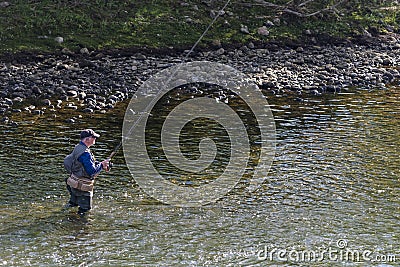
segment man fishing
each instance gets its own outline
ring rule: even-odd
[[[66,206],[67,208],[78,206],[78,214],[82,216],[92,208],[92,202],[94,182],[97,175],[103,170],[108,171],[109,169],[109,163],[110,159],[107,159],[100,162],[96,161],[94,155],[90,152],[90,147],[95,144],[96,139],[100,136],[91,129],[85,129],[80,134],[80,142],[75,147],[71,154],[66,157],[64,161],[64,165],[70,175],[66,180],[68,190],[70,194],[70,199]]]

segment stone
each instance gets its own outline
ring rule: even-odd
[[[109,100],[111,100],[115,102],[119,101],[119,98],[115,95],[111,95],[109,98]]]
[[[76,110],[79,108],[77,106],[72,104],[73,103],[68,103],[66,106],[66,108]]]
[[[25,93],[19,92],[13,92],[12,94],[12,98],[13,96],[15,100],[17,98],[21,99],[25,99],[27,97],[23,94]]]
[[[54,40],[56,42],[59,44],[63,43],[64,41],[63,37],[57,36],[59,37],[55,37]]]
[[[257,29],[258,34],[264,36],[268,36],[270,34],[269,31],[266,26],[263,26]]]
[[[43,102],[43,104],[47,106],[51,106],[51,101],[48,99],[44,99]]]
[[[4,98],[5,103],[10,106],[12,106],[13,105],[13,101],[12,100],[8,98]]]
[[[223,55],[225,52],[224,48],[220,48],[214,53],[217,55]]]
[[[78,92],[74,90],[71,90],[67,91],[67,96],[73,97],[74,98],[78,96]]]
[[[43,93],[42,92],[39,87],[35,86],[32,87],[32,92],[35,94],[39,95]]]
[[[62,54],[69,55],[74,55],[74,53],[67,48],[63,48],[61,51]]]
[[[392,66],[393,64],[393,60],[390,58],[384,58],[382,64],[385,66]]]
[[[273,22],[269,20],[267,20],[264,24],[264,26],[268,27],[272,27],[275,26]]]
[[[244,33],[245,34],[249,34],[250,33],[248,29],[248,26],[244,25],[241,25],[240,32]]]
[[[5,1],[1,1],[3,2],[0,2],[0,8],[5,8],[10,6],[11,5],[10,2]]]
[[[280,26],[281,24],[281,20],[279,18],[275,18],[274,17],[273,22],[276,26]]]
[[[86,98],[86,93],[84,92],[80,92],[78,95],[79,99],[83,100],[84,99]]]
[[[87,54],[88,55],[89,54],[89,50],[86,48],[81,48],[80,51],[81,54]]]
[[[220,40],[219,39],[215,39],[212,41],[212,45],[217,47],[221,47],[221,45],[222,45]]]
[[[96,99],[96,94],[94,94],[90,93],[86,95],[86,98],[89,99]]]
[[[21,97],[18,96],[14,98],[13,101],[19,103],[23,102],[24,99]]]
[[[94,110],[90,108],[86,108],[82,110],[84,113],[93,113],[94,111]]]

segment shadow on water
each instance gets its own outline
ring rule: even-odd
[[[275,116],[277,144],[276,156],[266,181],[261,188],[250,194],[242,188],[246,186],[245,179],[227,196],[214,204],[198,208],[181,208],[164,205],[146,196],[137,185],[126,167],[122,153],[116,154],[113,172],[101,174],[96,183],[94,198],[94,208],[85,220],[76,215],[76,210],[62,210],[68,198],[64,183],[65,175],[61,162],[76,143],[80,129],[94,128],[102,135],[93,149],[98,159],[105,158],[120,140],[125,103],[107,115],[87,115],[74,124],[64,123],[65,119],[79,114],[58,112],[57,117],[47,116],[38,117],[19,114],[19,127],[0,125],[1,143],[0,160],[4,168],[0,176],[0,259],[0,265],[11,266],[248,266],[282,265],[291,266],[324,266],[328,264],[342,266],[343,262],[334,261],[309,263],[289,261],[264,261],[257,258],[257,253],[266,247],[301,251],[335,247],[338,240],[346,240],[349,248],[356,250],[370,250],[375,253],[400,255],[400,234],[398,223],[400,216],[400,182],[398,149],[400,142],[398,134],[400,119],[400,92],[394,88],[389,90],[348,92],[343,94],[307,98],[300,102],[277,96],[267,98]],[[397,266],[392,262],[386,262],[387,266]]]

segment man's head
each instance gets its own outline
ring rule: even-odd
[[[86,129],[81,132],[80,137],[81,141],[88,147],[89,147],[95,143],[96,138],[100,137],[100,135],[96,133],[91,129]]]

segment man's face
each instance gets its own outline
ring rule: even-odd
[[[89,137],[87,139],[87,145],[90,146],[94,144],[95,144],[96,138],[93,136]]]

